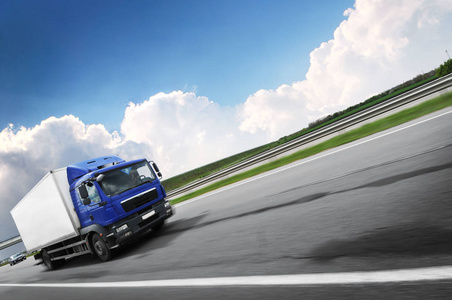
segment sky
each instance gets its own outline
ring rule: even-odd
[[[95,157],[116,154],[126,159],[148,158],[157,162],[165,178],[170,177],[233,154],[270,142],[297,131],[319,118],[346,108],[423,73],[433,70],[448,59],[446,49],[452,54],[452,0],[328,0],[316,1],[264,0],[194,1],[49,1],[3,0],[0,4],[0,191],[0,241],[18,234],[9,212],[32,187],[50,170]]]
[[[12,123],[16,126],[32,127],[50,116],[61,117],[71,113],[87,124],[104,124],[108,130],[119,130],[124,111],[130,101],[139,103],[160,92],[168,93],[175,91],[194,92],[224,106],[235,106],[259,89],[274,89],[282,84],[303,78],[309,67],[308,53],[323,41],[332,38],[333,30],[343,18],[343,10],[352,5],[353,1],[325,1],[320,5],[311,1],[59,1],[2,1],[0,12],[2,70],[0,76],[2,102],[11,104],[1,112],[2,127]]]

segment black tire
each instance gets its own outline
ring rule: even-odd
[[[108,247],[105,242],[99,234],[95,233],[92,237],[92,245],[94,253],[103,261],[107,261],[111,259],[112,255],[111,251]]]

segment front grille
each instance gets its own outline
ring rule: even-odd
[[[133,210],[158,198],[158,193],[156,188],[155,188],[144,194],[131,199],[126,201],[121,204],[125,212],[128,212]]]

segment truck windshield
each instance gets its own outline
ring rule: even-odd
[[[103,179],[99,183],[99,185],[107,197],[111,197],[132,189],[147,182],[151,182],[156,179],[154,174],[150,168],[147,162],[143,161],[132,165],[103,173],[105,175]]]

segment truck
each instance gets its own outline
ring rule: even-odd
[[[126,161],[117,156],[105,156],[76,163],[63,168],[50,171],[39,181],[11,211],[11,214],[28,253],[37,252],[34,258],[51,270],[58,268],[68,259],[87,254],[97,255],[102,261],[109,261],[118,248],[152,230],[159,230],[168,218],[174,215],[175,211],[166,198],[166,193],[160,181],[162,175],[155,162],[142,159]]]

